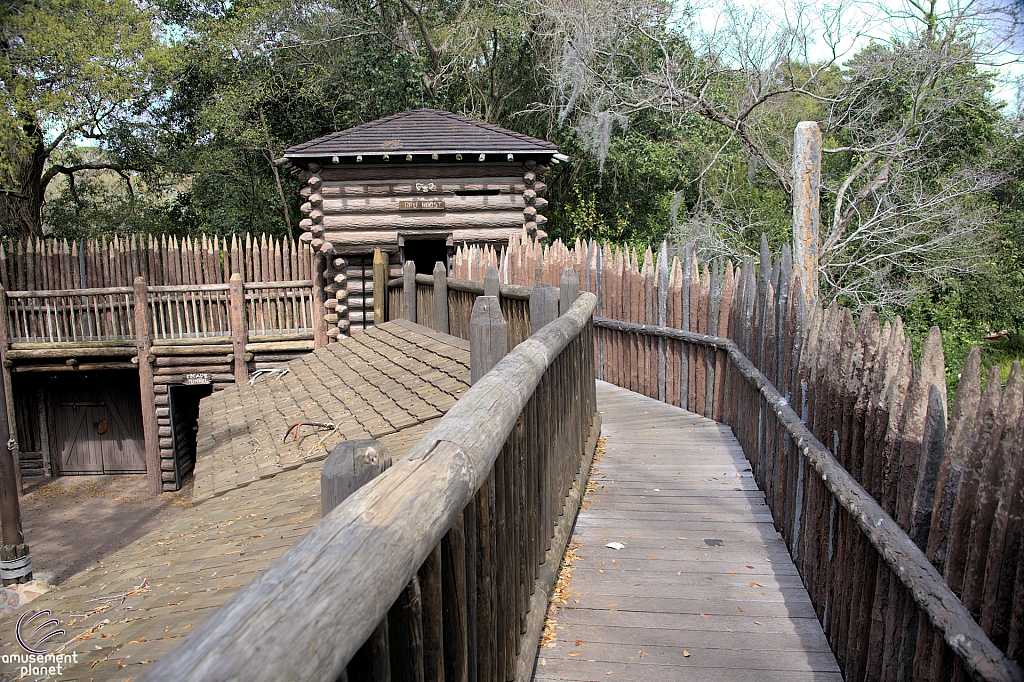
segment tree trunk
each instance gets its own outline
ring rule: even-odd
[[[31,236],[42,236],[41,209],[44,197],[42,182],[43,169],[47,156],[41,128],[36,123],[26,123],[23,128],[27,140],[10,138],[4,144],[11,166],[3,170],[0,182],[0,223],[6,231],[6,237],[21,238]]]

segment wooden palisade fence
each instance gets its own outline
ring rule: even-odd
[[[882,324],[874,311],[806,307],[795,281],[789,251],[773,261],[764,242],[759,261],[699,263],[690,253],[671,261],[648,250],[642,260],[633,252],[592,243],[549,247],[514,242],[507,252],[460,248],[452,267],[455,277],[482,279],[488,265],[498,268],[504,281],[524,286],[540,279],[555,284],[563,267],[574,268],[582,288],[597,295],[597,377],[729,424],[740,441],[812,599],[831,646],[848,680],[1021,679],[1024,645],[1024,431],[1021,368],[1015,363],[1005,390],[993,368],[982,392],[977,348],[969,356],[947,421],[944,360],[938,328],[929,333],[916,366],[900,319]]]
[[[529,680],[547,603],[584,489],[601,423],[596,407],[593,311],[597,303],[593,294],[567,297],[557,318],[558,304],[535,305],[534,333],[507,354],[509,331],[494,297],[474,295],[470,324],[472,387],[406,456],[346,498],[301,540],[196,629],[186,646],[176,647],[143,676],[147,680],[335,680],[339,679],[410,680]]]
[[[147,466],[153,490],[175,490],[188,471],[175,464],[168,387],[198,378],[216,389],[248,379],[250,372],[273,367],[328,342],[323,317],[325,290],[317,280],[317,261],[307,245],[263,236],[258,239],[135,237],[80,241],[41,239],[0,244],[0,320],[0,352],[10,414],[16,414],[12,436],[24,454],[15,460],[40,473],[51,473],[52,448],[38,422],[36,404],[16,409],[11,388],[11,374],[139,370]]]

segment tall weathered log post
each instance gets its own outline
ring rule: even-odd
[[[422,626],[416,631],[420,618],[402,618],[405,612],[419,609],[419,585],[416,576],[370,637],[351,660],[347,668],[347,679],[363,679],[375,682],[392,679],[399,670],[414,664],[418,657],[409,655],[409,646],[422,648]],[[326,517],[349,496],[381,474],[392,465],[392,460],[385,446],[377,440],[356,440],[339,443],[325,462],[321,472],[322,517]],[[416,679],[414,675],[400,675],[399,679]],[[391,633],[392,621],[397,627]],[[423,679],[421,671],[418,679]]]
[[[500,276],[496,266],[487,266],[484,277],[484,296],[493,296],[500,299]]]
[[[820,212],[821,152],[822,135],[818,123],[804,120],[797,125],[794,136],[793,175],[793,233],[794,267],[809,310],[818,302],[818,275]]]
[[[417,301],[416,290],[416,267],[414,261],[408,260],[403,267],[402,318],[412,322],[417,322],[416,305]]]
[[[229,280],[230,321],[233,349],[233,371],[236,384],[242,385],[249,380],[248,365],[246,361],[246,346],[248,338],[244,285],[241,275],[237,272],[232,274]]]
[[[381,249],[374,249],[372,269],[373,268],[372,280],[374,308],[374,326],[387,321],[387,311],[388,257]]]
[[[314,349],[322,348],[329,342],[327,321],[325,317],[325,279],[326,259],[318,254],[312,254],[312,288],[311,293],[315,320],[314,335]]]
[[[5,401],[0,404],[0,408],[5,407],[8,422],[8,434],[4,441],[12,452],[13,456],[16,485],[16,490],[20,493],[22,489],[22,480],[20,462],[20,449],[18,444],[17,425],[13,420],[14,410],[10,363],[7,359],[6,354],[9,348],[10,336],[7,310],[8,306],[6,291],[0,286],[0,366],[5,396]]]
[[[493,469],[452,528],[465,528],[464,536],[472,551],[466,553],[473,565],[466,565],[467,584],[468,600],[467,619],[476,625],[468,633],[466,644],[470,652],[474,652],[480,671],[492,670],[499,663],[491,657],[497,646],[499,614],[492,610],[492,604],[496,604],[499,584],[494,561],[501,551],[497,544],[497,522],[492,513],[499,501],[496,474]],[[507,324],[502,315],[499,300],[496,296],[481,296],[476,299],[470,319],[471,384],[475,384],[493,368],[508,352]]]
[[[658,253],[657,262],[657,287],[658,301],[657,319],[659,327],[665,327],[667,323],[668,303],[668,283],[669,277],[667,261],[667,244],[663,243],[662,248]],[[667,402],[667,356],[666,339],[658,337],[658,367],[657,371],[658,389],[658,394],[660,402]]]
[[[159,443],[151,351],[151,320],[146,279],[140,276],[134,280],[134,319],[140,390],[148,490],[150,494],[156,495],[162,491],[162,475],[160,467],[160,458]]]
[[[3,544],[0,548],[0,575],[3,585],[26,582],[32,579],[32,568],[28,545],[24,543],[14,448],[3,445],[12,442],[7,409],[0,409],[0,526]],[[5,382],[0,382],[0,408],[6,405],[7,389]]]
[[[444,263],[437,260],[433,271],[434,283],[433,293],[434,307],[434,327],[436,331],[446,333],[450,331],[449,321],[448,294],[446,270]]]
[[[470,323],[470,353],[471,384],[475,384],[483,376],[503,357],[508,353],[507,324],[502,315],[498,298],[491,296],[480,296],[475,300]]]

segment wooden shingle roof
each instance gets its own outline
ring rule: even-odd
[[[336,444],[344,440],[378,438],[442,416],[469,386],[469,342],[402,320],[388,322],[289,362],[288,373],[279,378],[260,376],[252,386],[236,385],[204,398],[200,408],[193,504],[327,456]],[[299,427],[299,439],[283,437],[291,426],[299,422],[333,423],[334,429]]]
[[[377,156],[384,154],[499,154],[554,155],[558,150],[554,144],[494,125],[440,110],[424,108],[404,112],[323,136],[289,148],[284,153],[285,158],[304,159],[332,157]]]

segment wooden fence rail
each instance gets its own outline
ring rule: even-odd
[[[594,374],[592,315],[597,299],[584,293],[567,312],[520,344],[479,379],[409,454],[345,500],[281,557],[198,627],[186,646],[176,647],[143,675],[146,680],[337,680],[349,665],[366,665],[395,679],[528,679],[536,652],[536,638],[523,633],[538,632],[576,510],[565,505],[579,502],[599,429]],[[365,642],[369,660],[352,661]],[[414,597],[392,607],[409,589]]]
[[[446,277],[448,333],[469,340],[470,322],[475,299],[484,294],[484,285],[480,282]],[[511,349],[531,335],[529,308],[530,287],[502,284],[499,288],[499,298],[502,314],[508,326],[508,344]],[[416,274],[416,317],[412,320],[429,327],[436,328],[437,307],[434,297],[435,275]],[[404,278],[389,280],[386,320],[404,318],[404,310],[401,296]]]

